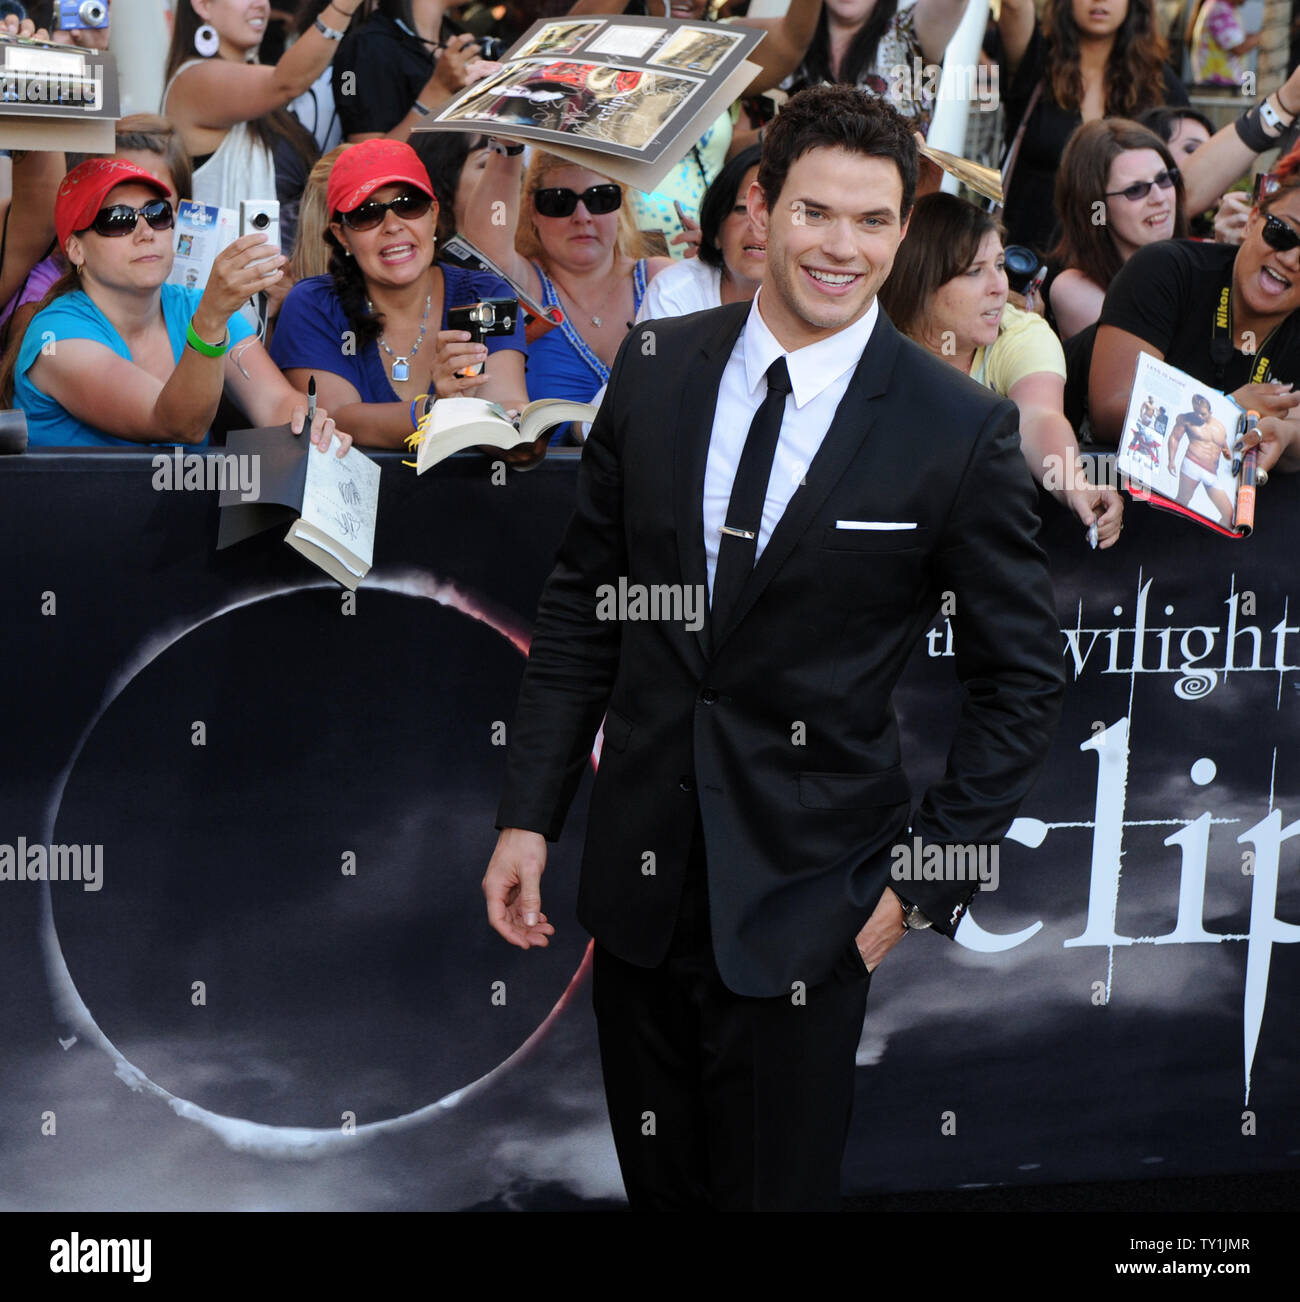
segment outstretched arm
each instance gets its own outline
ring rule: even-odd
[[[942,63],[948,45],[964,17],[968,0],[916,0],[914,8],[914,28],[923,55],[928,62],[934,64]]]

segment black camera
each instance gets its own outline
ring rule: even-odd
[[[513,298],[487,298],[473,304],[452,307],[447,310],[447,329],[470,332],[473,342],[480,345],[487,336],[511,335],[515,330],[519,312],[518,301]],[[462,378],[481,373],[483,364],[479,363],[456,372]]]
[[[1007,245],[1004,251],[1005,268],[1010,291],[1022,294],[1037,274],[1042,264],[1037,254],[1028,247],[1019,245]]]
[[[491,36],[481,36],[476,39],[480,47],[480,53],[478,57],[488,61],[499,61],[504,51],[504,42],[501,37]]]

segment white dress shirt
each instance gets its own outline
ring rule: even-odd
[[[636,323],[654,319],[685,315],[721,305],[721,269],[709,266],[696,256],[681,261],[659,272],[649,284],[636,317]]]
[[[816,343],[787,354],[765,323],[760,312],[761,288],[723,372],[708,450],[704,482],[703,515],[708,584],[711,603],[721,534],[739,461],[753,417],[767,394],[766,370],[779,357],[785,355],[791,382],[765,500],[755,557],[757,561],[819,449],[879,315],[877,300],[854,324]]]

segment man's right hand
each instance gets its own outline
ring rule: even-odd
[[[546,840],[541,834],[523,829],[507,828],[502,830],[482,884],[490,926],[511,944],[526,949],[535,946],[546,947],[555,930],[541,911],[540,880],[546,861]]]

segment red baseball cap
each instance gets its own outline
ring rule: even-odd
[[[89,159],[69,172],[57,191],[54,210],[56,232],[60,248],[64,248],[69,235],[88,228],[103,205],[104,198],[115,187],[128,183],[137,183],[148,186],[165,198],[170,198],[170,191],[164,183],[137,165],[112,158]]]
[[[364,203],[376,190],[390,184],[400,183],[409,184],[434,199],[434,190],[426,168],[412,147],[405,142],[379,137],[360,142],[345,149],[332,166],[327,184],[327,204],[330,215],[340,212],[349,212]]]

